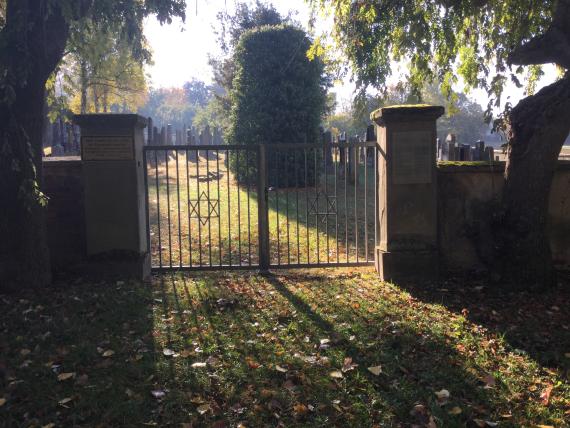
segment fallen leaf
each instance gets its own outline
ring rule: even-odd
[[[59,405],[64,406],[68,403],[72,401],[73,399],[72,397],[68,397],[63,399],[58,402]]]
[[[207,366],[207,363],[203,362],[196,362],[191,365],[192,368],[203,368]]]
[[[367,370],[373,374],[373,375],[378,376],[382,373],[382,367],[380,366],[371,366],[373,367],[368,367],[368,369]]]
[[[167,393],[163,390],[153,390],[152,392],[151,390],[151,395],[155,398],[157,399],[164,398],[166,394]]]
[[[437,397],[438,403],[440,406],[446,405],[448,400],[450,396],[449,390],[443,389],[439,391],[437,391],[434,393]]]
[[[49,423],[47,424],[42,426],[42,428],[55,428],[56,424],[55,426],[55,423]]]
[[[192,353],[191,351],[187,350],[183,350],[180,352],[180,356],[184,358],[188,358]]]
[[[485,388],[491,388],[495,386],[496,384],[496,380],[493,375],[489,374],[487,374],[481,379],[485,384]]]
[[[293,410],[295,414],[295,416],[300,417],[298,416],[303,416],[307,414],[309,410],[307,406],[303,404],[299,403],[293,406]]]
[[[115,353],[116,352],[112,350],[108,350],[104,352],[103,352],[102,356],[106,358],[112,357]]]
[[[20,353],[22,356],[26,356],[30,354],[31,352],[31,350],[29,349],[22,349],[20,352]]]
[[[176,352],[170,349],[166,348],[164,348],[163,351],[163,355],[170,357],[173,357],[177,355]]]
[[[448,411],[448,414],[453,415],[458,415],[462,413],[462,409],[460,407],[456,406],[454,407]]]
[[[4,406],[6,404],[7,400],[4,398],[0,398],[0,407]]]
[[[285,373],[288,371],[287,369],[278,365],[275,365],[275,369],[280,372]]]
[[[197,407],[197,411],[202,415],[206,413],[210,410],[210,405],[208,404],[204,404],[202,405]]]
[[[358,367],[358,364],[354,364],[352,361],[352,358],[348,357],[346,358],[345,358],[343,363],[342,372],[346,372],[352,370],[356,367]]]
[[[65,373],[62,373],[57,376],[59,382],[60,381],[64,381],[72,378],[76,375],[75,374],[74,372],[69,372]]]
[[[260,364],[250,357],[247,357],[246,360],[247,364],[250,369],[257,369],[262,366]]]
[[[545,388],[542,392],[540,396],[541,402],[543,405],[548,406],[550,399],[551,394],[553,387],[553,385],[549,385],[549,386]]]
[[[329,373],[329,376],[333,378],[343,378],[343,375],[341,371],[333,371]]]

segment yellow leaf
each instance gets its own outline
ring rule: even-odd
[[[343,375],[341,371],[333,371],[329,373],[329,376],[333,378],[343,378]]]
[[[0,407],[4,406],[6,404],[7,400],[4,398],[0,398]]]
[[[199,406],[197,409],[198,412],[202,415],[209,411],[210,409],[210,408],[209,404],[206,404]]]
[[[462,409],[460,407],[456,406],[454,407],[448,411],[448,414],[453,415],[458,415],[462,413]]]
[[[113,356],[116,353],[112,350],[108,350],[106,351],[101,355],[106,358]]]
[[[64,381],[73,378],[75,375],[75,373],[69,372],[67,373],[62,373],[57,376],[59,382],[60,381]]]
[[[373,367],[368,367],[368,371],[372,373],[373,375],[378,376],[382,373],[382,369],[381,366],[371,366]]]

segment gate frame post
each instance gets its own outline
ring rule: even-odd
[[[262,272],[268,272],[270,265],[270,254],[269,231],[268,203],[267,170],[267,164],[266,149],[265,145],[262,143],[258,145],[258,188],[257,197],[258,201],[259,255],[259,267]]]
[[[372,113],[371,118],[378,127],[377,137],[379,149],[377,179],[378,199],[377,226],[380,240],[377,244],[375,255],[376,268],[383,281],[394,281],[436,279],[439,273],[439,264],[437,234],[437,215],[436,120],[445,113],[442,106],[416,105],[404,105],[381,108]]]

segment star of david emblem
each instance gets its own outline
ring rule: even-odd
[[[320,190],[319,190],[314,198],[310,203],[309,208],[309,215],[315,215],[324,225],[328,220],[328,216],[337,215],[337,202],[336,197],[328,195]],[[324,211],[321,211],[321,207],[325,209]],[[323,201],[325,206],[323,207],[322,206]]]
[[[219,200],[210,199],[208,194],[204,191],[199,195],[198,199],[190,199],[189,201],[190,219],[198,219],[202,225],[206,225],[211,218],[215,218],[219,217],[220,213],[219,208]]]

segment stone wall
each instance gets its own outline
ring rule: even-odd
[[[43,164],[43,185],[44,193],[49,197],[48,212],[47,216],[49,245],[54,269],[59,270],[65,269],[85,259],[86,252],[83,185],[82,163],[79,157],[55,157],[53,158],[45,158]]]
[[[503,187],[504,162],[492,165],[446,164],[438,164],[438,235],[442,272],[450,272],[468,270],[477,270],[483,268],[485,259],[492,257],[492,232],[490,227]],[[570,267],[570,161],[560,161],[554,180],[550,200],[549,221],[551,245],[555,262],[562,267]]]

